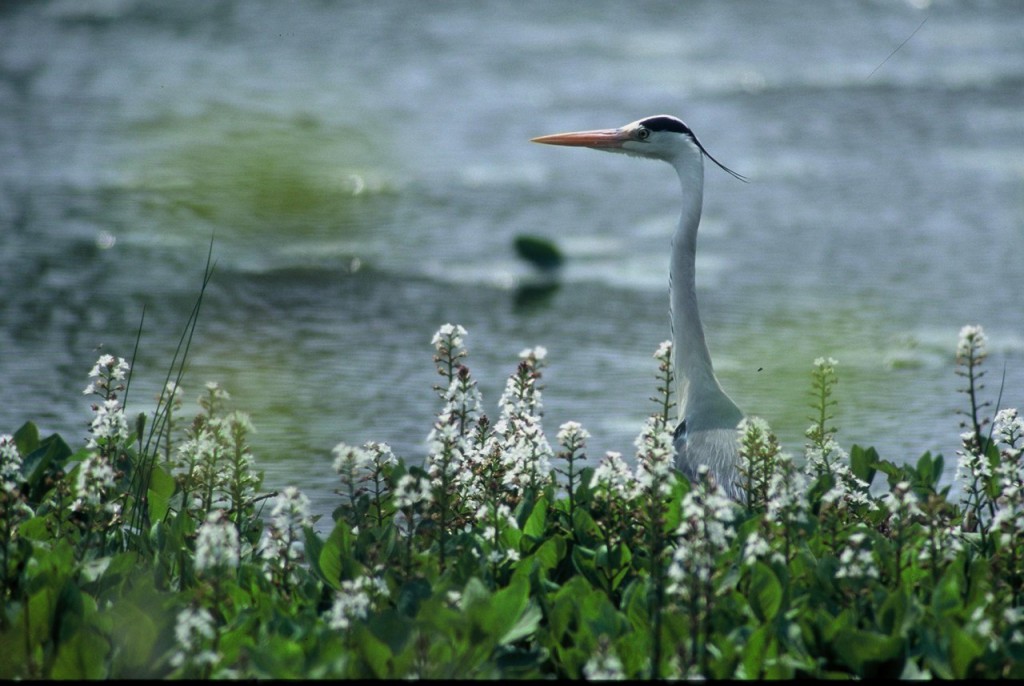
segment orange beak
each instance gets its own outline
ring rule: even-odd
[[[621,148],[624,142],[630,140],[630,135],[621,129],[603,129],[597,130],[564,133],[542,136],[531,139],[532,142],[554,145],[596,148]]]

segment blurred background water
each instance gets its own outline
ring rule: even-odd
[[[963,324],[982,324],[990,338],[986,398],[994,401],[1005,369],[1002,406],[1024,406],[1024,12],[1018,1],[635,2],[336,2],[68,0],[3,1],[0,11],[0,431],[12,432],[29,419],[75,443],[85,438],[89,400],[80,394],[99,350],[129,357],[144,305],[147,312],[128,409],[151,410],[198,289],[211,235],[216,263],[184,382],[191,412],[206,380],[219,380],[257,425],[251,441],[270,488],[296,484],[329,512],[336,483],[329,450],[338,442],[386,441],[407,460],[419,460],[436,410],[430,336],[446,321],[467,327],[470,365],[493,415],[505,379],[525,346],[546,346],[545,419],[549,439],[564,420],[579,420],[591,431],[590,458],[614,449],[629,456],[654,392],[654,350],[667,336],[667,245],[677,217],[677,182],[668,166],[591,152],[530,145],[529,137],[567,130],[615,126],[662,111],[683,117],[717,158],[750,178],[745,185],[708,166],[698,262],[698,289],[710,347],[722,383],[745,411],[768,419],[790,453],[802,452],[811,364],[818,355],[838,358],[840,443],[874,445],[888,460],[913,460],[926,449],[943,453],[951,480],[964,400],[953,366],[957,332]],[[556,285],[542,288],[511,246],[520,233],[555,239],[569,259]]]

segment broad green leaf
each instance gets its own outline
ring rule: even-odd
[[[771,568],[762,562],[757,562],[753,569],[750,587],[749,602],[757,618],[763,623],[768,623],[776,617],[780,609],[783,598],[783,591],[782,584]]]
[[[837,653],[846,664],[860,677],[877,676],[880,671],[884,673],[902,673],[902,655],[904,651],[904,642],[902,638],[868,631],[853,629],[846,629],[837,634],[834,645]]]
[[[29,486],[29,503],[35,503],[39,502],[52,485],[46,477],[54,467],[62,467],[72,456],[72,451],[65,441],[56,433],[39,442],[36,448],[28,454],[23,453],[22,473]],[[83,459],[89,454],[84,449],[75,454]]]
[[[50,675],[52,679],[96,680],[107,677],[106,663],[110,650],[110,645],[105,637],[92,630],[84,629],[74,634],[70,639],[60,645]]]
[[[910,600],[904,588],[898,588],[888,594],[877,613],[877,624],[883,632],[896,636],[905,636],[909,627],[907,626],[906,617]]]
[[[859,479],[870,485],[873,480],[876,473],[876,465],[880,460],[879,455],[874,447],[863,448],[858,445],[852,445],[850,452],[850,468],[854,475]]]
[[[391,609],[388,609],[370,617],[367,623],[367,628],[381,641],[386,644],[390,652],[396,655],[402,651],[412,635],[413,625],[408,618]]]
[[[353,537],[346,521],[341,519],[336,524],[320,552],[319,559],[319,568],[323,575],[323,579],[335,589],[340,589],[340,580],[352,578],[356,575],[359,565],[354,559],[352,552]]]
[[[546,531],[548,506],[546,498],[540,497],[534,504],[533,508],[522,528],[522,534],[528,536],[538,539],[542,537]]]
[[[611,637],[615,637],[628,630],[629,624],[625,617],[617,611],[611,601],[605,593],[597,589],[592,589],[588,595],[580,600],[580,615],[590,628],[591,635],[595,638],[603,634]]]
[[[567,547],[565,537],[558,535],[547,538],[537,549],[531,556],[538,571],[545,574],[549,571],[557,566],[560,560],[564,557]]]
[[[946,631],[949,635],[950,649],[950,663],[954,678],[964,679],[974,676],[971,672],[972,663],[984,653],[984,645],[958,626],[949,621],[946,625]]]
[[[578,573],[582,575],[591,585],[599,588],[603,587],[605,581],[598,571],[595,563],[596,551],[581,545],[575,545],[572,550],[571,557],[574,567]]]
[[[151,522],[161,522],[168,512],[170,501],[174,494],[176,486],[175,479],[159,465],[155,465],[151,471],[148,494],[149,516]]]
[[[30,421],[24,423],[13,435],[14,441],[19,453],[23,458],[29,455],[39,447],[40,441],[38,428],[35,423]]]
[[[511,632],[530,602],[529,597],[529,584],[524,579],[494,593],[489,602],[481,603],[476,606],[483,610],[473,613],[480,619],[483,629],[499,643]]]
[[[768,625],[762,625],[750,635],[743,648],[740,672],[735,675],[739,678],[748,680],[759,679],[765,666],[765,658],[770,641],[774,641],[772,628]]]
[[[399,612],[408,617],[416,616],[422,603],[432,595],[432,590],[428,580],[420,578],[415,578],[404,583],[398,590],[396,604],[396,608]],[[463,592],[463,602],[465,602],[466,592]],[[472,581],[478,581],[475,577]]]
[[[939,616],[958,611],[963,608],[962,591],[963,581],[961,567],[957,565],[951,565],[946,571],[934,588],[931,599],[931,608]]]
[[[328,580],[321,567],[321,557],[323,553],[324,541],[320,538],[312,527],[306,526],[303,531],[304,537],[304,543],[303,548],[306,559],[310,566],[312,572],[323,581],[334,587],[334,584]]]
[[[254,651],[250,656],[254,664],[259,668],[258,675],[272,675],[277,678],[300,678],[304,676],[304,652],[301,644],[296,640],[272,632],[260,643],[260,650]]]
[[[389,664],[393,655],[387,644],[362,627],[356,633],[356,644],[362,658],[372,671],[372,676],[376,678],[384,678],[390,676]]]
[[[925,452],[919,459],[916,466],[916,470],[919,478],[922,483],[930,485],[934,483],[936,475],[934,470],[936,466],[932,459],[930,452]]]
[[[111,628],[108,635],[113,653],[117,658],[112,662],[110,677],[116,679],[153,676],[151,671],[155,657],[154,652],[159,650],[160,627],[172,621],[169,610],[163,606],[167,596],[154,589],[152,578],[143,575],[135,579],[128,594],[120,598],[102,611],[110,622]],[[167,642],[172,639],[167,635]]]
[[[539,625],[543,617],[543,613],[537,605],[531,602],[520,614],[515,622],[498,640],[499,645],[503,645],[513,643],[534,633]]]

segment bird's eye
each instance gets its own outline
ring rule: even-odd
[[[650,130],[642,127],[637,129],[635,136],[637,139],[642,141],[647,139],[650,135]]]

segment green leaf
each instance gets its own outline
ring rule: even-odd
[[[413,625],[407,617],[394,610],[389,609],[370,617],[367,627],[375,636],[387,646],[391,654],[396,655],[402,651],[412,635]]]
[[[581,508],[577,508],[574,513],[573,520],[573,538],[578,543],[587,546],[596,547],[599,543],[601,539],[600,531],[590,514],[585,510]]]
[[[103,679],[107,676],[106,669],[106,661],[111,647],[104,637],[93,630],[82,629],[60,646],[49,677],[53,679],[86,679],[90,680]]]
[[[515,623],[499,638],[498,645],[504,645],[512,643],[531,635],[536,631],[544,614],[537,605],[531,602],[527,606],[520,614]]]
[[[157,591],[152,578],[146,574],[134,579],[129,592],[124,596],[114,601],[103,613],[111,624],[109,635],[112,651],[116,659],[112,661],[110,677],[114,679],[137,677],[155,677],[153,670],[157,661],[154,652],[167,647],[159,645],[160,627],[170,626],[173,621],[172,611],[165,603],[167,596]]]
[[[947,615],[961,610],[963,606],[962,594],[963,578],[960,565],[950,565],[943,576],[936,585],[932,593],[931,602],[931,608],[938,615]]]
[[[14,441],[20,455],[24,457],[29,455],[38,448],[40,443],[38,427],[33,422],[29,421],[24,423],[13,435]]]
[[[354,638],[353,643],[359,655],[365,662],[372,672],[369,676],[376,678],[385,678],[391,676],[389,667],[393,654],[387,643],[379,638],[365,626],[356,626],[353,631]]]
[[[651,600],[650,579],[646,577],[633,579],[623,591],[620,607],[634,631],[646,629],[650,623],[651,613],[649,608]]]
[[[592,591],[584,576],[574,576],[559,589],[551,600],[547,613],[548,632],[556,642],[562,642],[564,635],[574,626],[580,610],[576,599]]]
[[[930,452],[925,452],[919,459],[916,466],[916,470],[921,483],[931,485],[939,475],[935,474],[935,464],[932,459]]]
[[[22,473],[29,486],[29,503],[34,504],[39,502],[52,485],[46,477],[51,471],[64,465],[72,455],[72,451],[64,440],[56,433],[39,442],[34,450],[27,454],[23,453]],[[84,458],[87,453],[83,450],[78,453]],[[31,439],[25,439],[30,443]]]
[[[554,569],[566,554],[567,546],[566,539],[562,536],[553,536],[548,538],[533,552],[531,556],[534,566],[538,573],[545,575],[551,570]]]
[[[858,445],[852,445],[850,452],[850,468],[854,475],[859,479],[870,485],[876,473],[876,464],[881,460],[875,448],[869,447],[865,449]]]
[[[148,494],[149,512],[150,522],[159,522],[163,520],[169,509],[170,501],[176,490],[176,480],[159,465],[154,465],[151,471]]]
[[[340,590],[342,580],[354,578],[360,569],[352,553],[353,537],[347,522],[343,519],[338,521],[321,550],[319,556],[319,568],[325,581],[336,590]]]
[[[254,651],[250,656],[254,664],[266,675],[272,675],[276,678],[301,678],[304,674],[304,652],[301,644],[295,640],[276,634],[270,634],[260,643],[260,650]]]
[[[483,628],[500,643],[506,642],[506,637],[512,633],[529,604],[529,586],[527,582],[521,580],[493,594],[489,603],[479,604],[487,610],[479,614],[483,622]]]
[[[575,570],[592,585],[599,588],[603,586],[604,580],[599,573],[595,564],[596,552],[589,548],[582,545],[576,545],[572,547],[571,557]]]
[[[901,587],[890,593],[882,605],[878,612],[877,622],[880,629],[888,634],[896,636],[902,636],[906,634],[904,620],[907,611],[908,599],[906,591]]]
[[[303,531],[304,537],[304,543],[303,548],[306,559],[310,566],[311,571],[319,578],[333,587],[333,583],[329,581],[323,572],[320,566],[321,557],[323,553],[324,542],[316,533],[312,527],[306,526]]]
[[[529,536],[538,539],[542,538],[546,531],[548,506],[546,498],[542,497],[535,502],[532,510],[522,528],[523,535]]]
[[[972,663],[984,653],[984,646],[968,633],[950,621],[946,626],[950,642],[950,663],[954,678],[963,679],[976,675],[971,674]]]
[[[741,679],[749,680],[760,679],[765,665],[765,658],[770,643],[775,641],[773,631],[769,625],[762,625],[750,635],[743,648],[740,671],[736,676]]]
[[[606,594],[598,589],[592,589],[590,593],[580,601],[580,615],[586,622],[590,629],[591,635],[595,638],[603,634],[613,638],[620,635],[629,629],[629,624],[625,617],[619,613]]]
[[[405,582],[400,588],[397,594],[396,609],[405,616],[412,617],[416,615],[422,602],[431,597],[432,590],[428,580],[417,578]],[[470,583],[476,582],[482,587],[478,579],[474,577]],[[465,591],[462,598],[465,600]]]
[[[749,602],[757,618],[763,623],[768,623],[777,616],[781,607],[783,598],[783,586],[771,568],[762,562],[757,562],[753,569],[750,590]]]
[[[883,674],[897,675],[902,672],[904,645],[903,639],[897,636],[889,636],[874,632],[852,629],[845,629],[837,634],[834,645],[836,651],[841,658],[859,677],[871,677]]]
[[[617,543],[611,549],[604,545],[597,548],[595,561],[598,567],[602,568],[606,574],[611,573],[611,588],[616,589],[628,573],[632,555],[630,549],[623,543]]]

